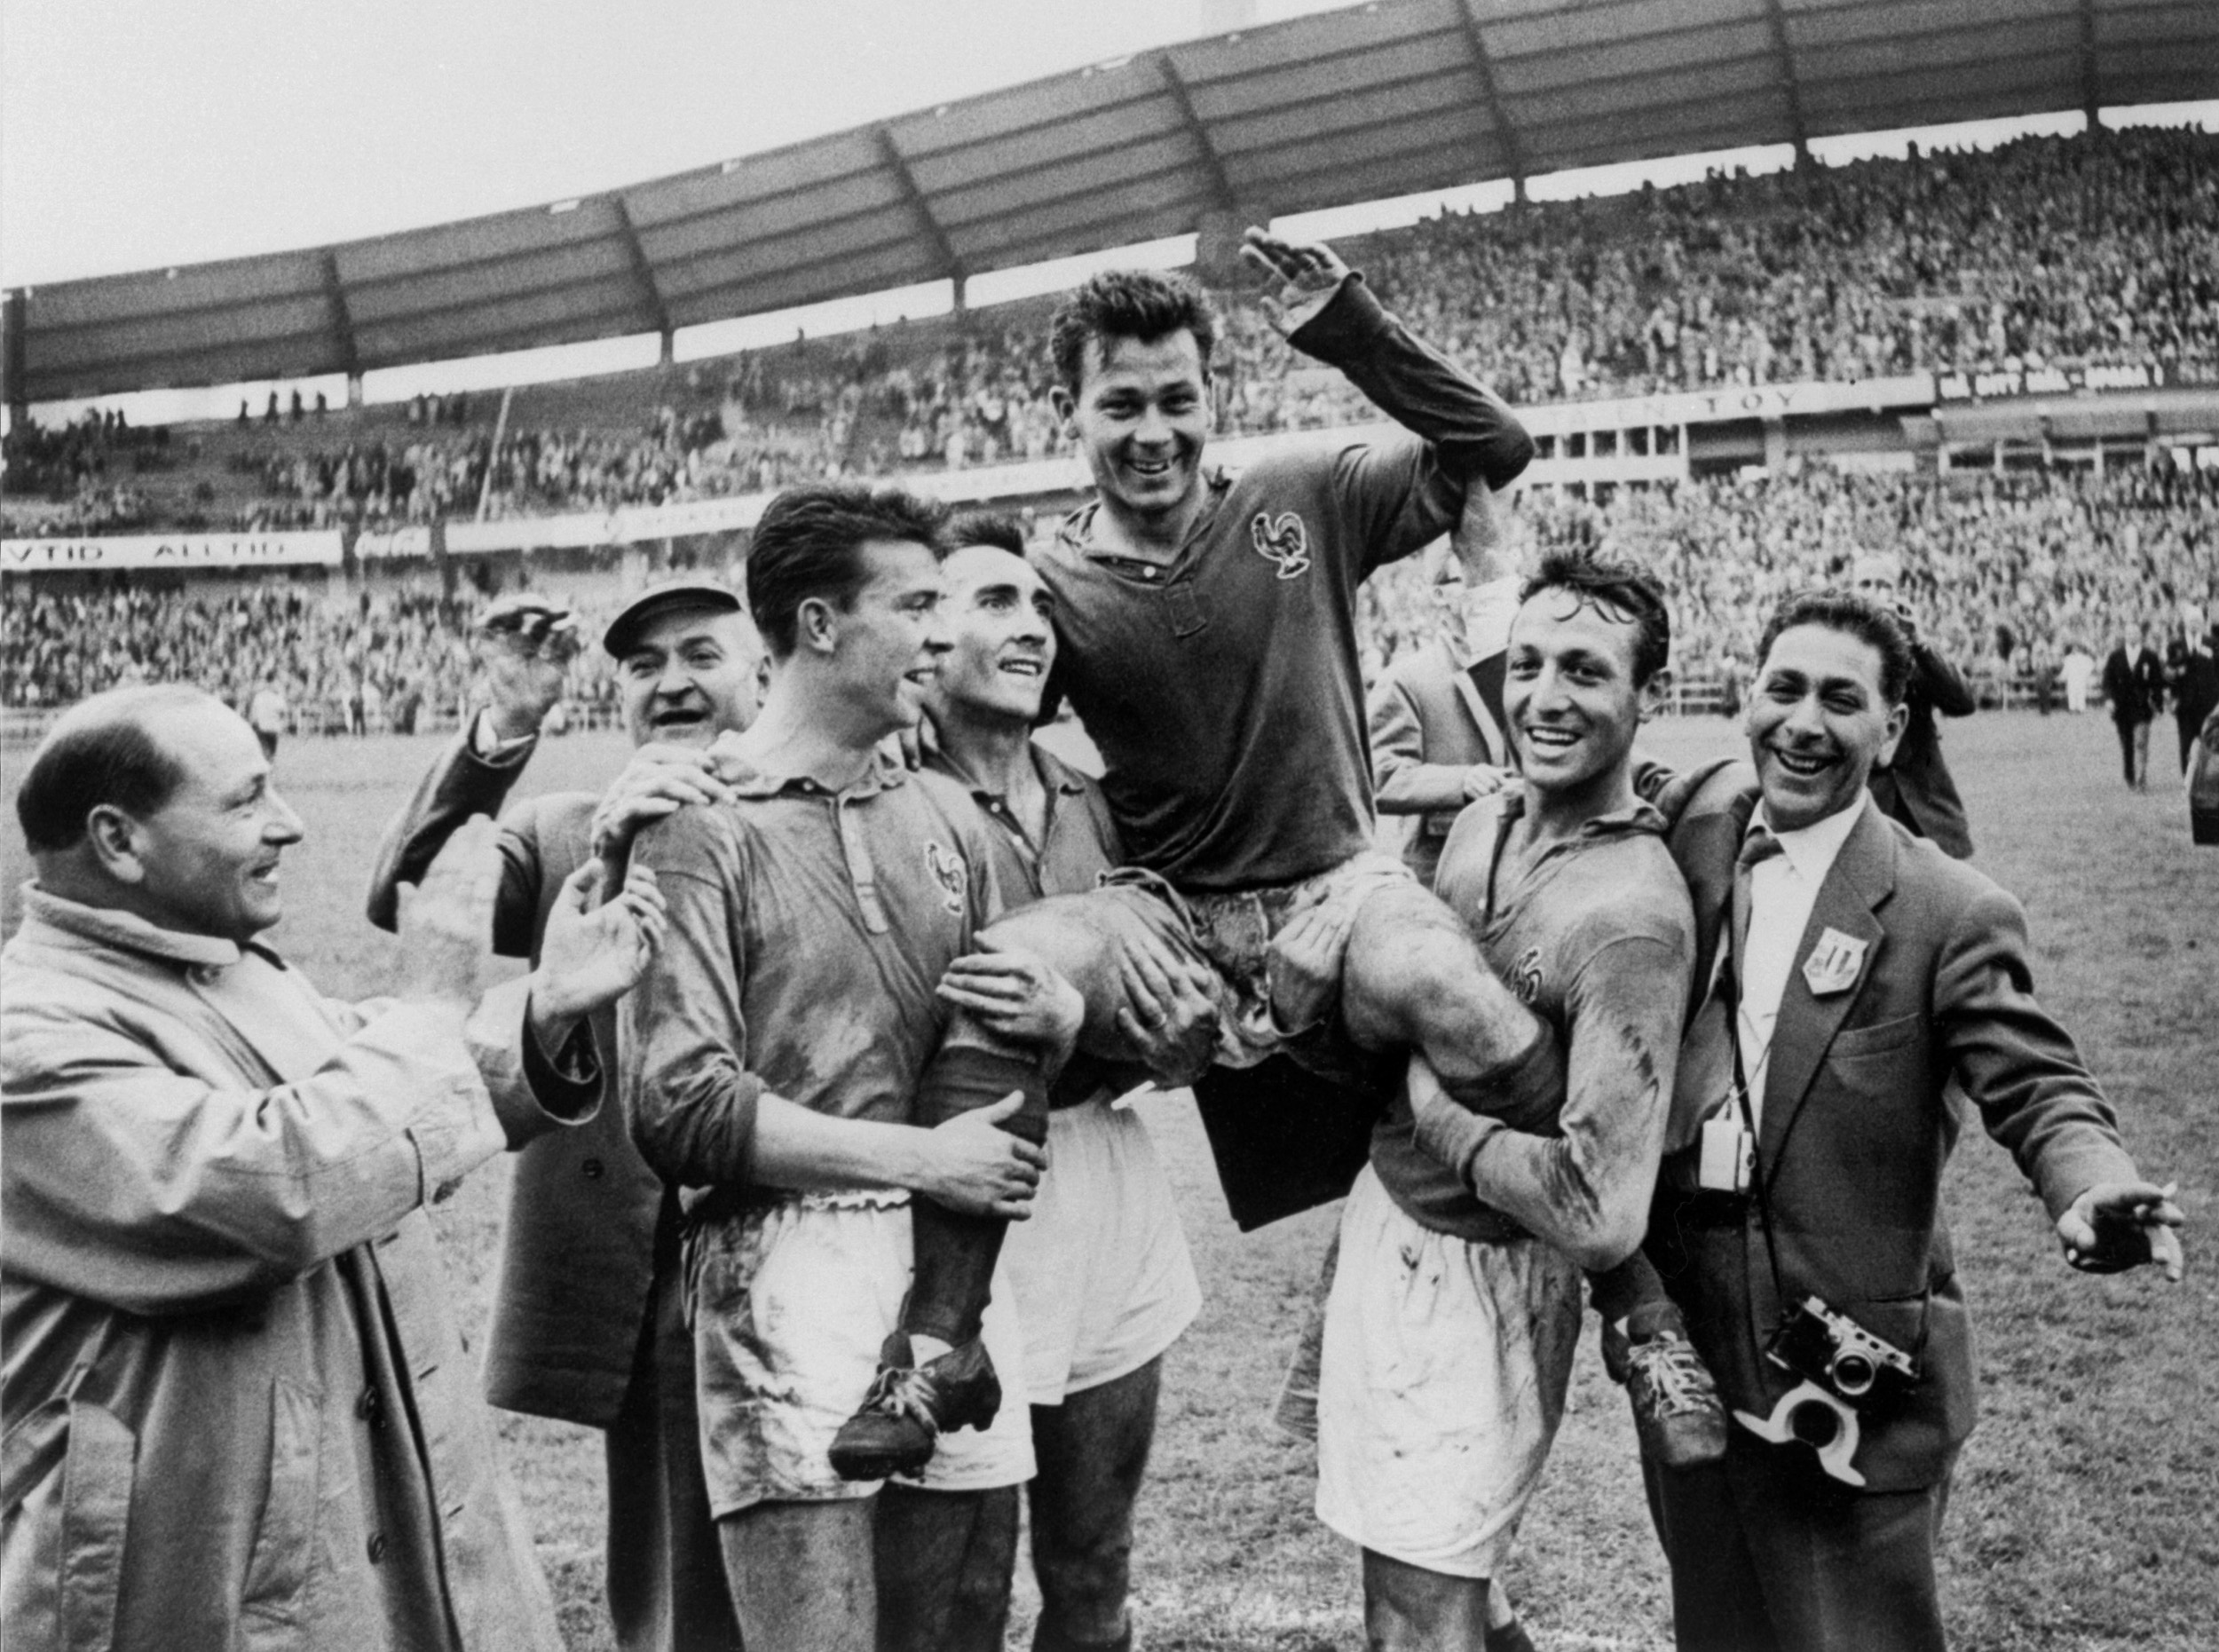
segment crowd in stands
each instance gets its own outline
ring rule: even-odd
[[[410,731],[430,723],[426,708],[448,720],[470,691],[473,666],[466,630],[477,601],[443,597],[428,581],[387,591],[328,597],[317,589],[274,581],[219,597],[122,585],[92,594],[51,594],[34,581],[17,581],[6,590],[4,641],[0,643],[0,705],[34,708],[62,706],[108,687],[136,682],[187,682],[205,688],[243,711],[258,688],[274,686],[288,704],[292,727],[304,731]]]
[[[1520,404],[1766,382],[1845,381],[1915,371],[2131,365],[2219,379],[2219,138],[2191,128],[2144,128],[1790,170],[1615,196],[1442,217],[1347,244],[1346,251],[1410,325]],[[764,492],[802,479],[1034,461],[1060,451],[1045,335],[1046,304],[970,315],[923,334],[880,330],[699,364],[642,428],[489,428],[487,399],[416,397],[403,430],[305,446],[294,439],[230,458],[260,494],[228,524],[243,530],[425,523],[446,516],[544,514]],[[1370,415],[1340,376],[1292,352],[1244,296],[1226,294],[1217,373],[1222,431],[1316,428]],[[6,492],[45,500],[59,532],[127,527],[160,519],[161,505],[106,471],[123,431],[20,427],[9,437]],[[275,391],[264,422],[280,422]]]
[[[1410,326],[1520,405],[1730,385],[1872,378],[1906,373],[2073,365],[2219,368],[2219,138],[2191,129],[2150,128],[2069,138],[2026,138],[1987,152],[1932,153],[1754,176],[1716,174],[1702,184],[1614,197],[1520,205],[1498,213],[1447,215],[1349,245],[1350,257]],[[877,408],[901,419],[894,454],[865,454],[870,470],[993,463],[1046,455],[1056,444],[1044,329],[983,327],[915,366],[883,366],[881,344],[846,350],[833,360],[834,395],[850,412]],[[1218,360],[1221,429],[1235,432],[1315,428],[1368,416],[1367,406],[1340,377],[1290,351],[1252,302],[1227,294]]]
[[[1843,581],[1860,551],[1899,550],[1905,564],[1904,599],[1919,619],[1923,636],[1995,700],[2053,668],[2074,644],[2100,658],[2131,622],[2168,636],[2183,605],[2219,615],[2219,471],[2160,466],[1929,476],[1844,474],[1813,462],[1762,479],[1704,478],[1675,486],[1620,489],[1603,503],[1537,490],[1520,498],[1517,530],[1538,549],[1589,548],[1629,557],[1654,572],[1672,596],[1675,673],[1685,682],[1712,682],[1744,675],[1755,658],[1763,617],[1790,589]],[[1364,657],[1372,670],[1435,635],[1443,613],[1414,562],[1390,570],[1364,587]]]
[[[6,526],[10,534],[75,535],[130,530],[154,519],[154,503],[135,481],[121,480],[127,469],[131,476],[174,467],[169,428],[132,426],[122,412],[95,409],[76,422],[48,429],[28,419],[12,424],[0,448],[5,469]]]
[[[1739,679],[1754,658],[1761,617],[1787,589],[1840,580],[1860,550],[1896,549],[1906,564],[1905,596],[1930,640],[1995,700],[2034,680],[2075,645],[2100,658],[2131,621],[2168,636],[2183,605],[2219,615],[2219,470],[2171,465],[1931,475],[1841,473],[1821,463],[1798,462],[1775,477],[1620,489],[1602,502],[1536,489],[1520,497],[1515,530],[1525,551],[1584,546],[1633,558],[1657,573],[1673,597],[1675,674],[1688,684]],[[242,707],[258,685],[276,684],[300,729],[373,731],[447,725],[472,691],[469,624],[482,595],[465,583],[450,597],[422,576],[378,591],[273,582],[220,597],[120,585],[96,594],[50,595],[35,578],[7,581],[0,655],[0,703],[11,707],[57,707],[123,681],[194,681]],[[1384,572],[1362,588],[1362,650],[1368,673],[1439,634],[1451,610],[1417,558]],[[572,708],[589,720],[605,715],[616,698],[610,662],[588,647],[573,668]],[[580,608],[583,634],[597,637],[618,597]]]

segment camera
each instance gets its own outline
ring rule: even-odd
[[[1911,1356],[1812,1295],[1785,1311],[1765,1349],[1768,1359],[1804,1380],[1778,1402],[1766,1418],[1736,1410],[1736,1420],[1774,1444],[1799,1441],[1814,1448],[1823,1472],[1846,1484],[1862,1486],[1866,1480],[1852,1465],[1860,1437],[1860,1410],[1880,1410],[1909,1393],[1919,1374]]]
[[[1765,1351],[1774,1363],[1820,1385],[1852,1405],[1868,1401],[1876,1406],[1908,1392],[1918,1378],[1915,1365],[1908,1355],[1830,1308],[1814,1295],[1786,1311]]]

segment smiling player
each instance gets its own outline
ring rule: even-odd
[[[1216,325],[1201,289],[1181,275],[1116,271],[1094,277],[1061,307],[1052,327],[1056,408],[1092,471],[1097,496],[1062,523],[1036,564],[1056,604],[1055,689],[1068,697],[1105,758],[1103,791],[1139,876],[1091,896],[1038,903],[997,929],[1045,957],[1086,995],[1090,1032],[1132,1011],[1088,910],[1118,905],[1166,929],[1187,960],[1210,975],[1221,1021],[1213,1059],[1228,1069],[1254,1068],[1279,1051],[1333,1080],[1372,1080],[1384,1054],[1422,1047],[1457,1099],[1473,1104],[1555,1093],[1561,1075],[1549,1033],[1489,975],[1463,927],[1389,854],[1372,848],[1374,810],[1355,634],[1356,589],[1374,571],[1449,532],[1472,499],[1508,485],[1531,457],[1531,440],[1501,400],[1403,328],[1331,250],[1250,231],[1245,253],[1272,278],[1263,300],[1295,346],[1340,369],[1404,429],[1378,439],[1291,443],[1237,474],[1204,469]],[[1322,910],[1325,929],[1346,939],[1321,993],[1288,997],[1291,926]]]
[[[1504,706],[1523,783],[1465,810],[1445,844],[1436,887],[1496,971],[1562,1042],[1568,1077],[1558,1095],[1480,1118],[1444,1098],[1423,1058],[1411,1060],[1410,1086],[1375,1132],[1371,1159],[1343,1209],[1339,1269],[1328,1302],[1319,1391],[1319,1517],[1362,1546],[1368,1628],[1377,1647],[1482,1645],[1489,1579],[1499,1575],[1560,1421],[1581,1314],[1580,1271],[1623,1264],[1640,1245],[1664,1134],[1694,942],[1688,896],[1662,842],[1663,818],[1633,791],[1631,747],[1669,654],[1670,622],[1655,581],[1630,565],[1554,555],[1528,584],[1510,636]]]

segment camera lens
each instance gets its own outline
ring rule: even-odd
[[[1860,1396],[1870,1389],[1876,1377],[1876,1369],[1869,1357],[1860,1354],[1845,1353],[1836,1357],[1829,1369],[1829,1376],[1835,1388],[1845,1396]]]
[[[1831,1405],[1811,1399],[1795,1407],[1789,1416],[1788,1426],[1795,1438],[1816,1449],[1822,1449],[1833,1443],[1844,1431],[1841,1417]]]

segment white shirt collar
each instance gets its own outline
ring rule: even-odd
[[[1768,809],[1760,805],[1759,817],[1779,842],[1784,857],[1801,879],[1817,884],[1824,880],[1864,810],[1868,799],[1862,793],[1848,806],[1806,826],[1782,832],[1772,827]]]

